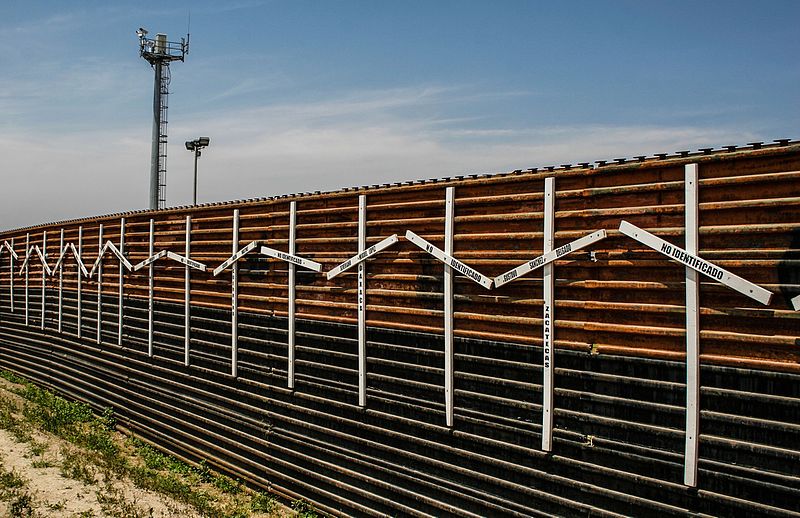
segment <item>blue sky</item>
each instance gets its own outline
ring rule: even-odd
[[[507,1],[479,2],[299,1],[163,2],[154,7],[142,2],[8,0],[0,5],[0,64],[0,150],[4,196],[0,208],[0,228],[13,228],[36,223],[143,208],[148,201],[153,71],[138,55],[137,27],[179,38],[185,34],[191,10],[191,48],[186,63],[173,63],[169,116],[168,205],[182,205],[191,202],[192,155],[183,148],[183,141],[207,134],[213,141],[200,160],[200,203],[422,178],[497,171],[800,136],[800,69],[798,65],[800,1],[742,2],[567,1],[563,2]]]

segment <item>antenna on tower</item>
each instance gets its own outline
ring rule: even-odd
[[[168,41],[166,34],[156,34],[155,38],[148,38],[148,31],[140,27],[136,32],[140,42],[140,56],[150,63],[155,72],[154,85],[153,116],[149,205],[152,210],[164,208],[166,204],[167,140],[167,114],[170,77],[169,64],[173,61],[184,61],[189,51],[188,35],[179,42],[172,42]]]

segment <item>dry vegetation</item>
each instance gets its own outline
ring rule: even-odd
[[[269,494],[251,490],[238,481],[209,469],[205,464],[190,466],[155,449],[134,437],[127,437],[115,431],[113,412],[110,408],[101,416],[95,415],[87,405],[68,401],[7,372],[2,372],[0,382],[0,515],[15,517],[148,517],[271,518],[292,516],[315,517],[313,509],[303,501],[294,502],[291,510],[275,501]]]

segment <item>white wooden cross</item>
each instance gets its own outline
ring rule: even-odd
[[[25,258],[20,268],[19,274],[25,273],[25,325],[29,325],[29,266],[31,257],[35,254],[38,258],[42,265],[41,306],[41,329],[44,329],[45,311],[45,291],[46,275],[52,275],[53,272],[47,263],[46,255],[38,245],[30,245],[30,234],[27,234],[27,242]],[[43,246],[46,246],[46,230],[43,234]]]
[[[359,406],[366,407],[366,382],[367,378],[366,341],[366,260],[377,254],[398,242],[397,234],[387,237],[371,247],[366,248],[366,195],[361,194],[359,198],[358,237],[358,247],[359,253],[336,266],[325,274],[329,280],[358,264],[357,298],[358,302],[358,368],[359,390]]]
[[[206,272],[208,267],[204,264],[193,260],[188,257],[188,244],[187,247],[187,257],[183,256],[168,250],[162,250],[158,252],[154,252],[154,245],[155,241],[154,230],[154,220],[150,219],[149,246],[149,257],[133,266],[133,271],[138,271],[145,267],[149,267],[148,337],[148,356],[153,357],[153,330],[154,307],[153,301],[154,297],[154,263],[159,260],[165,258],[172,260],[184,265],[187,269],[191,268]],[[188,362],[188,344],[185,337],[185,362]],[[185,299],[185,303],[188,307],[189,302],[188,298],[189,292],[186,288]],[[187,219],[187,233],[189,232],[188,221]]]
[[[260,248],[260,253],[269,257],[283,261],[288,263],[288,349],[287,386],[292,390],[295,386],[295,355],[296,345],[295,316],[296,310],[295,306],[296,290],[295,281],[297,265],[320,273],[322,269],[321,264],[296,255],[296,201],[290,203],[288,253],[264,246]]]
[[[453,269],[487,289],[492,289],[492,280],[484,275],[453,257],[454,227],[454,187],[447,187],[445,203],[445,250],[441,250],[410,230],[406,232],[405,238],[444,264],[444,323],[445,355],[445,397],[446,425],[452,428],[454,421],[454,296]]]
[[[59,293],[58,326],[58,332],[62,332],[63,314],[63,266],[66,258],[70,255],[74,258],[77,265],[77,331],[78,337],[81,337],[81,332],[82,324],[81,319],[82,313],[81,282],[82,276],[89,278],[89,273],[81,257],[80,249],[82,245],[82,226],[79,227],[78,248],[72,243],[64,243],[64,230],[62,227],[59,246],[60,248],[60,254],[52,270],[52,272],[59,271]]]
[[[232,310],[231,333],[231,374],[234,378],[238,376],[238,261],[246,255],[256,249],[259,243],[258,241],[254,241],[239,250],[239,224],[240,222],[239,209],[234,209],[233,215],[232,242],[232,255],[215,269],[212,272],[214,276],[217,276],[227,269],[231,268],[232,279],[231,306]]]
[[[685,266],[686,299],[686,366],[687,370],[686,395],[686,417],[684,485],[694,488],[697,484],[700,410],[699,405],[700,392],[699,375],[699,283],[698,272],[765,305],[769,305],[772,295],[769,291],[698,256],[699,219],[698,208],[698,164],[686,164],[685,169],[685,242],[686,249],[682,249],[626,221],[622,221],[619,228],[622,233],[682,264]]]
[[[14,240],[15,239],[11,238],[11,245],[8,241],[4,241],[3,245],[0,248],[0,255],[3,249],[7,249],[10,256],[10,300],[11,308],[12,314],[15,310],[14,289],[14,277],[13,273],[14,269],[14,261],[19,260],[19,256],[14,249]]]
[[[542,415],[542,451],[552,451],[552,446],[554,415],[554,335],[555,331],[554,274],[554,261],[569,254],[591,245],[607,237],[606,230],[599,230],[554,249],[555,227],[555,177],[545,178],[544,209],[544,233],[543,254],[511,270],[495,277],[494,284],[498,287],[518,279],[539,268],[544,268],[543,281],[543,398]]]

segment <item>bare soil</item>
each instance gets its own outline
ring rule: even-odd
[[[0,430],[0,460],[5,471],[18,474],[26,483],[14,498],[0,502],[0,516],[26,515],[47,517],[135,516],[167,518],[176,516],[195,517],[201,516],[185,504],[179,503],[164,495],[138,488],[130,480],[106,480],[96,469],[89,467],[96,483],[68,478],[61,473],[65,458],[61,450],[81,454],[63,440],[40,432],[34,434],[34,439],[37,443],[46,445],[46,450],[39,455],[32,455],[30,444],[20,443],[8,431]],[[26,506],[18,505],[12,513],[12,504],[20,501],[19,496],[26,494],[31,498]]]
[[[120,451],[115,459],[137,469],[116,470],[99,461],[98,453],[81,448],[54,434],[44,431],[21,410],[30,403],[19,395],[22,385],[0,378],[0,412],[3,418],[0,433],[0,516],[17,517],[64,517],[87,518],[91,517],[148,518],[193,517],[210,516],[214,518],[281,518],[291,516],[313,516],[313,513],[296,513],[261,493],[253,492],[236,481],[212,472],[202,480],[196,470],[147,447],[144,452],[123,435],[112,431],[107,432]],[[181,491],[173,490],[174,494],[145,489],[139,486],[177,488]],[[137,473],[138,484],[125,473]],[[201,511],[192,501],[203,501]],[[159,465],[152,466],[153,457]]]

